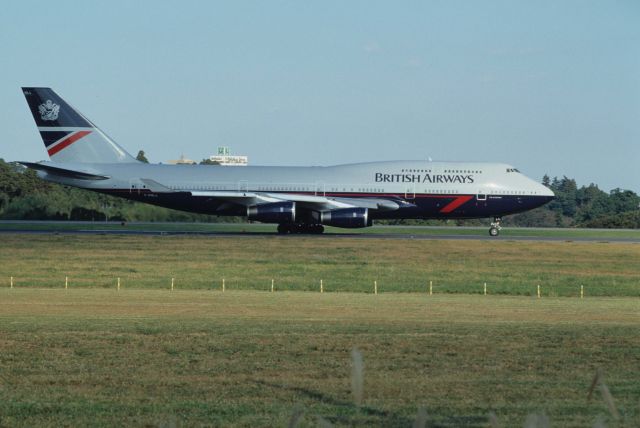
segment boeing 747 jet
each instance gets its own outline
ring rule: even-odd
[[[499,163],[435,162],[425,160],[372,162],[324,167],[285,167],[263,166],[231,167],[203,165],[170,165],[141,163],[49,88],[24,87],[23,92],[51,161],[20,163],[37,171],[40,179],[179,210],[224,216],[246,216],[249,220],[277,224],[279,233],[322,233],[325,225],[346,228],[365,228],[377,219],[456,219],[491,218],[490,236],[499,235],[501,217],[539,207],[555,197],[552,191],[524,175],[510,165]]]

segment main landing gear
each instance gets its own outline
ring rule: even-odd
[[[284,224],[279,224],[277,230],[279,234],[321,234],[325,231],[323,225],[319,224],[293,223],[282,223]]]
[[[499,217],[494,217],[493,221],[489,230],[489,235],[493,237],[495,237],[499,235],[501,228],[501,218]]]

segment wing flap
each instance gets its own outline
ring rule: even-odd
[[[400,208],[400,204],[397,202],[389,199],[379,198],[336,198],[333,200],[355,207],[363,208],[367,208],[373,210],[388,211],[392,211],[396,210]]]

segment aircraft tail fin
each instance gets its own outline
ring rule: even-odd
[[[117,163],[136,162],[138,161],[105,134],[78,111],[72,107],[50,88],[23,87],[22,89],[51,161],[62,163]]]

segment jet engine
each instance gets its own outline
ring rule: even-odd
[[[372,224],[367,208],[346,208],[344,209],[340,209],[322,212],[319,213],[319,221],[321,224],[344,228],[361,228],[373,225]]]
[[[294,223],[296,216],[296,207],[295,202],[288,201],[284,202],[281,202],[262,204],[247,207],[247,215],[249,220],[259,221],[266,223]]]

